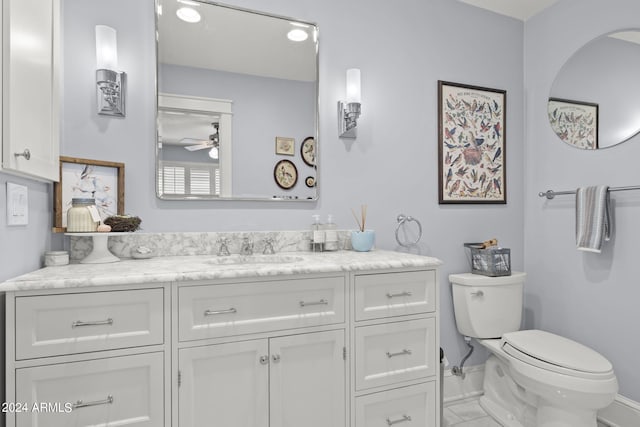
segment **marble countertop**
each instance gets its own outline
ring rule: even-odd
[[[140,260],[129,259],[107,264],[71,264],[64,266],[47,267],[9,280],[0,284],[0,292],[103,286],[158,283],[268,276],[358,271],[395,268],[434,267],[441,265],[441,261],[436,258],[389,251],[375,250],[368,252],[343,251],[318,253],[302,252],[282,252],[271,256],[283,258],[288,262],[278,263],[267,262],[269,255],[255,255],[256,259],[266,261],[254,263],[232,263],[232,257],[227,265],[225,258],[213,255],[189,256],[171,256]]]

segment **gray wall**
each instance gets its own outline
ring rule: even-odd
[[[320,201],[316,203],[222,202],[174,202],[157,200],[154,194],[154,41],[152,0],[109,1],[110,8],[103,7],[104,0],[65,0],[65,91],[62,154],[73,156],[126,162],[126,212],[141,216],[144,231],[206,231],[284,229],[303,229],[309,227],[312,213],[333,214],[339,227],[355,228],[349,209],[367,203],[370,227],[376,229],[378,248],[397,249],[394,237],[395,217],[402,212],[422,220],[425,235],[417,251],[444,259],[440,280],[442,316],[442,344],[451,360],[457,362],[466,348],[455,328],[447,274],[470,270],[462,243],[496,237],[513,251],[514,268],[523,268],[523,79],[523,23],[450,0],[406,0],[400,9],[397,3],[374,0],[329,1],[297,0],[235,0],[235,5],[317,22],[320,29]],[[508,204],[500,206],[438,206],[437,199],[437,79],[508,90],[507,137]],[[93,30],[97,23],[113,26],[118,32],[119,63],[129,78],[127,118],[119,119],[95,115]],[[362,69],[362,112],[357,140],[341,140],[337,137],[336,102],[345,97],[345,69],[355,67]],[[480,363],[485,355],[479,350],[470,363]]]
[[[52,208],[51,184],[40,183],[0,172],[0,282],[10,278],[41,267],[44,252],[51,246]],[[7,226],[6,203],[6,196],[7,182],[28,186],[29,217],[27,226]]]
[[[233,100],[232,135],[232,192],[233,196],[256,197],[270,197],[276,195],[295,195],[301,198],[306,198],[314,195],[315,191],[305,186],[304,181],[306,176],[315,175],[314,169],[303,162],[300,155],[300,146],[304,138],[315,135],[315,103],[316,83],[262,77],[164,64],[159,69],[159,92]],[[293,160],[299,174],[298,182],[292,190],[286,191],[279,188],[272,177],[275,164],[282,159]],[[295,138],[295,156],[275,155],[275,136]]]
[[[528,21],[525,27],[526,152],[525,189],[525,269],[529,274],[526,287],[525,304],[527,311],[527,325],[548,330],[574,339],[599,351],[613,363],[620,383],[620,393],[636,401],[640,401],[640,373],[637,368],[640,341],[638,336],[640,289],[637,278],[640,202],[640,192],[613,193],[615,208],[615,236],[606,246],[602,254],[585,253],[575,250],[574,221],[575,213],[573,196],[565,196],[549,201],[537,197],[537,193],[548,189],[567,190],[586,185],[607,184],[614,186],[638,185],[640,180],[637,161],[640,156],[640,145],[636,142],[625,143],[609,149],[594,151],[579,150],[559,141],[550,128],[546,115],[546,103],[548,94],[557,72],[574,52],[595,37],[616,30],[640,27],[640,3],[636,0],[562,0],[546,12]]]

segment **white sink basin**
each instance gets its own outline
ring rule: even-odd
[[[216,258],[212,258],[206,262],[216,265],[240,265],[263,264],[284,264],[298,262],[303,260],[303,258],[298,256],[273,254],[275,255],[240,255],[220,256]]]

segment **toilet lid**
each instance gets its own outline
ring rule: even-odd
[[[529,363],[534,362],[537,366],[551,370],[566,373],[575,372],[579,377],[578,373],[601,374],[611,372],[613,368],[610,362],[603,356],[588,347],[563,337],[547,332],[539,330],[523,330],[504,334],[502,338],[503,348],[507,353],[519,359]],[[535,363],[537,361],[542,363]]]

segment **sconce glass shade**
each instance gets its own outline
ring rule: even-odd
[[[339,136],[342,138],[356,138],[357,134],[357,120],[361,113],[361,82],[359,69],[348,69],[346,75],[346,101],[338,101],[338,116]]]
[[[348,69],[346,73],[346,103],[361,103],[361,76],[360,69],[354,69]]]
[[[98,113],[104,115],[121,116],[125,116],[125,106],[124,99],[126,76],[124,72],[116,71],[118,67],[117,50],[117,41],[116,30],[110,27],[103,25],[97,25],[95,29],[96,33],[96,76]]]
[[[96,55],[97,69],[117,70],[118,65],[117,54],[117,39],[116,30],[108,26],[102,25],[97,25],[95,29],[96,33]]]

